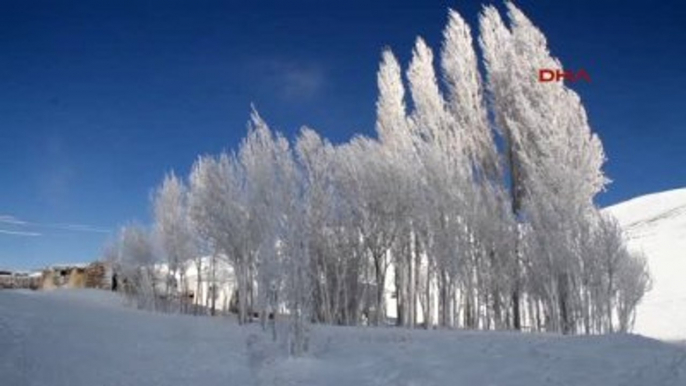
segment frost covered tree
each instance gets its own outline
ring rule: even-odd
[[[302,188],[301,173],[297,166],[289,143],[281,134],[273,133],[264,120],[253,109],[247,139],[241,144],[238,155],[245,172],[249,211],[251,220],[248,224],[249,236],[255,249],[251,253],[255,262],[258,293],[258,306],[263,324],[269,314],[275,315],[279,310],[279,301],[284,302],[289,312],[291,323],[291,352],[296,355],[302,354],[306,349],[307,335],[306,330],[311,316],[312,298],[310,267],[310,257],[305,240],[307,236],[302,209]],[[272,322],[272,334],[276,334],[275,326]]]
[[[484,177],[495,179],[499,178],[500,162],[494,140],[493,130],[489,122],[482,79],[478,66],[478,58],[475,51],[470,27],[461,16],[453,10],[449,9],[448,23],[443,32],[443,41],[441,55],[441,68],[447,94],[446,105],[448,109],[452,114],[457,130],[463,134],[463,145],[472,162],[472,168]]]
[[[511,216],[502,210],[506,201],[500,184],[502,179],[500,159],[494,140],[493,129],[490,125],[482,80],[470,27],[456,11],[449,10],[448,24],[444,30],[441,57],[442,76],[447,94],[446,103],[454,129],[459,135],[454,139],[461,142],[462,151],[457,160],[462,166],[463,174],[458,176],[463,185],[458,194],[462,201],[462,207],[457,209],[455,216],[459,216],[463,254],[461,266],[457,268],[463,299],[467,300],[463,306],[465,325],[498,324],[504,314],[501,295],[507,281],[507,269],[511,266],[510,235],[512,231]],[[475,308],[483,308],[485,312],[475,312]],[[494,221],[499,226],[491,226]]]
[[[383,149],[377,141],[363,137],[356,137],[349,143],[338,149],[340,166],[340,187],[351,221],[365,255],[368,259],[371,275],[364,278],[366,284],[374,283],[372,286],[364,286],[365,291],[371,290],[373,294],[373,312],[369,316],[372,323],[377,325],[385,322],[385,301],[384,297],[387,271],[390,264],[389,250],[396,239],[401,208],[397,191],[398,180],[395,169],[386,156]]]
[[[398,233],[391,254],[394,268],[397,322],[400,325],[415,325],[418,297],[418,254],[413,242],[416,238],[416,227],[418,223],[414,221],[421,212],[418,204],[420,187],[422,183],[421,166],[417,145],[420,140],[413,130],[413,125],[408,116],[401,68],[396,58],[389,48],[382,52],[382,58],[377,77],[379,94],[376,106],[377,113],[376,130],[384,152],[397,179],[396,194],[401,197],[397,204],[402,208],[397,219]]]
[[[424,324],[428,327],[432,322],[432,283],[436,268],[436,251],[443,253],[451,240],[450,230],[445,224],[450,215],[444,206],[452,203],[446,199],[450,192],[449,172],[459,172],[453,166],[461,167],[465,165],[449,165],[450,160],[461,157],[462,151],[462,144],[459,140],[457,132],[446,109],[445,102],[439,89],[435,72],[432,51],[421,38],[417,38],[407,73],[408,82],[414,108],[410,116],[410,124],[422,168],[419,174],[422,194],[417,202],[422,209],[416,220],[416,235],[421,254],[425,257],[416,264],[425,268],[422,290],[423,294],[420,298],[424,316]]]
[[[158,260],[154,252],[154,244],[150,232],[138,224],[132,224],[121,228],[117,242],[118,264],[126,294],[137,302],[138,307],[154,310],[159,309],[156,264]]]
[[[527,224],[528,239],[539,244],[534,256],[543,259],[553,259],[554,271],[551,277],[556,283],[557,318],[563,319],[557,324],[564,332],[571,328],[571,316],[567,310],[571,294],[569,264],[571,258],[561,252],[571,252],[569,245],[565,245],[569,235],[567,225],[573,222],[575,216],[587,216],[585,207],[592,212],[592,199],[607,183],[601,168],[605,159],[602,146],[597,136],[590,131],[585,111],[577,94],[562,83],[545,84],[536,81],[535,73],[541,68],[563,68],[558,60],[549,54],[545,37],[515,5],[507,2],[511,27],[507,27],[494,7],[486,7],[481,17],[481,43],[485,59],[496,122],[506,142],[506,158],[511,184],[510,188],[513,212],[517,218]],[[514,328],[521,328],[521,285],[517,284],[513,294]],[[521,256],[525,249],[521,248],[516,252],[519,259],[526,260],[532,256]],[[521,280],[521,266],[529,263],[524,261],[518,264],[517,280]]]
[[[195,247],[194,233],[190,221],[188,210],[187,190],[183,181],[177,178],[173,172],[166,176],[158,189],[153,193],[154,231],[157,240],[160,245],[166,266],[167,273],[166,284],[166,296],[168,300],[178,295],[178,311],[187,311],[186,293],[187,289],[186,276],[186,268],[189,262],[196,260],[198,251]],[[197,286],[194,296],[196,302],[199,297],[201,285],[201,275],[198,273]]]
[[[353,324],[357,321],[357,289],[361,260],[355,249],[356,242],[349,237],[350,229],[348,212],[339,197],[338,186],[335,182],[337,173],[337,150],[331,143],[322,138],[313,129],[303,128],[299,134],[295,147],[302,185],[302,229],[305,246],[309,259],[312,296],[312,315],[315,320],[326,323]]]
[[[616,285],[617,287],[617,311],[618,323],[617,330],[621,332],[627,332],[632,330],[635,321],[636,308],[645,294],[652,288],[652,279],[647,264],[646,258],[643,254],[637,253],[633,253],[625,256],[621,261],[618,272]]]
[[[235,154],[223,153],[216,157],[210,156],[200,157],[193,166],[190,179],[189,211],[195,228],[199,235],[208,241],[217,255],[225,256],[235,271],[237,286],[238,319],[240,323],[248,322],[253,281],[253,271],[251,267],[250,244],[248,232],[249,214],[247,206],[247,197],[244,188],[245,173]]]
[[[250,302],[261,312],[263,325],[265,322],[265,315],[274,305],[280,283],[281,257],[278,248],[282,215],[283,204],[288,200],[288,181],[283,181],[277,167],[278,158],[283,154],[278,153],[277,142],[283,142],[282,138],[274,139],[270,128],[253,108],[248,127],[248,134],[239,147],[238,159],[245,174],[243,189],[246,198],[245,209],[247,214],[245,247],[249,262],[249,269],[255,271],[249,277],[257,282],[256,291],[252,291],[255,298]]]

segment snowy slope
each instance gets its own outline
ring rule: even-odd
[[[626,233],[629,247],[634,250],[642,251],[646,254],[654,283],[652,291],[648,293],[638,308],[635,329],[636,333],[663,339],[686,339],[686,189],[678,189],[639,197],[605,209],[616,217]]]
[[[34,292],[0,291],[0,384],[13,386],[34,385],[64,386],[157,385],[290,385],[377,386],[488,385],[643,386],[647,385],[682,386],[686,384],[686,348],[632,335],[577,337],[510,333],[406,330],[393,328],[362,328],[318,327],[313,330],[310,353],[304,358],[288,359],[280,345],[274,344],[257,326],[239,327],[229,319],[156,314],[123,308],[119,299],[106,292],[65,290],[50,292]]]

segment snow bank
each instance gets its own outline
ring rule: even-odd
[[[286,356],[283,342],[274,343],[257,326],[239,327],[230,319],[155,314],[121,307],[111,293],[92,291],[57,291],[50,293],[2,291],[0,297],[0,382],[4,385],[98,386],[121,385],[380,385],[406,386],[415,385],[524,385],[529,386],[560,385],[607,386],[686,385],[686,351],[684,347],[630,335],[590,337],[570,337],[499,332],[413,331],[403,329],[322,327],[313,330],[310,353],[304,358],[293,359]]]
[[[626,233],[629,249],[642,251],[646,254],[653,279],[653,289],[645,297],[637,309],[635,332],[644,335],[667,340],[686,340],[686,189],[680,189],[639,197],[604,209],[615,216]]]

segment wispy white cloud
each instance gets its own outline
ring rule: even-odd
[[[43,226],[55,229],[82,232],[105,233],[110,233],[110,231],[106,229],[83,224],[45,224]]]
[[[26,225],[26,222],[18,219],[15,217],[11,215],[0,215],[0,223],[10,224],[15,225]]]
[[[43,228],[67,231],[98,233],[109,233],[110,230],[100,227],[84,224],[60,223],[42,223],[22,220],[12,215],[0,215],[0,223],[5,224],[24,229],[29,228]],[[31,236],[37,236],[42,234],[35,232],[12,230],[6,230],[2,233],[9,234],[13,234]]]
[[[8,230],[0,229],[0,234],[6,235],[17,236],[22,236],[35,237],[40,236],[43,234],[37,232],[17,231]]]
[[[291,66],[282,68],[282,92],[285,97],[292,98],[304,97],[309,98],[315,96],[323,86],[324,82],[323,72],[319,69],[315,67],[307,67]]]
[[[326,78],[324,68],[320,65],[314,62],[277,58],[260,58],[249,63],[250,70],[253,76],[257,78],[258,82],[265,90],[269,90],[283,99],[290,100],[295,100],[310,99],[315,97],[320,94],[325,85]]]

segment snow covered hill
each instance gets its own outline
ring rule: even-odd
[[[641,334],[662,339],[677,340],[686,340],[686,189],[679,189],[639,197],[604,209],[616,217],[625,231],[630,249],[642,251],[646,254],[653,279],[653,288],[638,307],[635,332]]]
[[[339,385],[414,386],[451,385],[592,386],[633,385],[683,386],[686,382],[686,348],[634,335],[572,336],[494,332],[430,331],[390,328],[365,328],[317,327],[313,330],[309,354],[304,358],[288,359],[281,344],[275,344],[257,326],[239,327],[229,319],[157,314],[122,307],[121,300],[111,293],[91,290],[60,290],[52,292],[0,291],[0,385],[100,386],[123,385],[135,386],[214,385]]]

